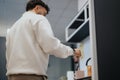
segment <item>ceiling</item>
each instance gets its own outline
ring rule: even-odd
[[[46,16],[51,24],[53,31],[56,37],[60,39],[63,42],[65,42],[65,29],[69,23],[77,13],[78,11],[78,0],[43,0],[50,8],[50,13]],[[28,0],[0,0],[0,10],[3,10],[1,11],[0,12],[0,27],[4,27],[9,28],[21,15],[24,11],[25,9],[25,5]]]

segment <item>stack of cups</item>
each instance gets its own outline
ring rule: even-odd
[[[74,80],[74,72],[72,71],[67,71],[67,80]]]

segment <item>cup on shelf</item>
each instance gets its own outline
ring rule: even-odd
[[[88,58],[88,60],[86,62],[87,72],[87,76],[92,76],[92,66],[90,65],[88,65],[88,63],[91,59],[92,58]]]
[[[85,77],[84,76],[84,71],[82,70],[78,70],[76,71],[75,72],[75,77],[73,78],[78,79]]]

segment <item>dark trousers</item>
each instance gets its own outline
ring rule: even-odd
[[[8,76],[8,80],[47,80],[47,77],[42,75],[38,75],[30,74],[16,74],[14,75],[10,75]]]

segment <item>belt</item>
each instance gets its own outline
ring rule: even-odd
[[[41,75],[31,74],[13,74],[9,75],[9,77],[14,76],[33,76],[40,77],[44,79],[48,79],[49,78],[45,75]]]

